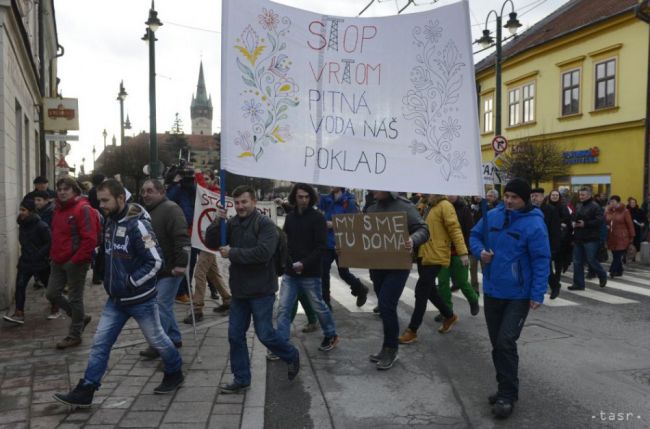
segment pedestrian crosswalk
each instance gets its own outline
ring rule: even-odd
[[[571,272],[567,272],[562,278],[561,282],[562,286],[561,296],[552,301],[547,293],[545,297],[544,305],[548,307],[573,307],[601,303],[611,305],[623,305],[638,304],[644,299],[650,298],[650,270],[638,266],[627,268],[623,277],[618,277],[614,280],[609,279],[606,287],[601,289],[598,285],[598,279],[586,281],[587,288],[583,291],[570,291],[567,287],[571,285],[572,276]],[[331,272],[330,291],[331,299],[350,312],[355,313],[370,313],[377,304],[377,298],[371,289],[366,304],[361,307],[356,307],[356,298],[350,292],[350,286],[338,277],[335,268]],[[418,278],[417,270],[413,270],[409,276],[406,287],[400,299],[401,304],[412,309],[415,305],[414,288]],[[368,285],[372,285],[368,270],[352,269],[353,273]],[[456,306],[466,299],[459,290],[451,294]],[[430,303],[427,307],[427,312],[438,312]],[[479,283],[483,279],[479,271]],[[304,312],[299,306],[299,314]]]

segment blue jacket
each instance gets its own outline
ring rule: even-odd
[[[180,206],[186,219],[189,228],[192,228],[195,202],[197,187],[194,183],[191,187],[183,187],[180,183],[176,183],[167,188],[167,198]]]
[[[547,230],[542,212],[530,205],[519,211],[508,211],[503,204],[488,212],[489,247],[494,253],[491,263],[486,265],[483,275],[483,289],[485,294],[498,299],[531,300],[542,303],[547,289],[551,255]],[[470,240],[471,253],[479,260],[481,251],[488,248],[483,241],[483,222],[479,221],[471,231]],[[507,215],[510,223],[505,223]]]
[[[333,194],[320,195],[320,198],[318,207],[324,214],[326,221],[331,221],[334,214],[343,214],[358,213],[359,211],[354,195],[345,190],[337,200]],[[328,228],[327,233],[327,249],[335,249],[335,242],[334,233],[332,228]]]
[[[150,216],[142,206],[135,204],[128,204],[119,215],[107,217],[104,236],[105,263],[104,286],[107,293],[117,304],[126,306],[138,304],[149,300],[156,296],[156,275],[163,265],[163,255],[155,236],[151,224]]]

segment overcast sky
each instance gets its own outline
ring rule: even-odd
[[[71,142],[72,150],[67,158],[68,164],[80,166],[81,159],[85,157],[86,172],[92,169],[92,149],[94,144],[98,156],[103,148],[102,130],[108,131],[107,145],[114,134],[119,141],[119,104],[117,98],[121,79],[129,96],[125,102],[125,112],[129,114],[133,128],[126,131],[127,136],[149,130],[148,73],[148,47],[141,39],[145,32],[145,23],[151,2],[147,0],[55,0],[55,7],[59,42],[65,49],[65,55],[59,59],[60,90],[63,96],[79,99],[80,121],[79,142]],[[157,132],[170,131],[176,111],[183,121],[185,134],[191,133],[190,106],[191,98],[196,89],[199,63],[203,59],[207,90],[212,96],[214,109],[213,132],[220,130],[220,60],[221,0],[157,0],[155,6],[163,25],[157,32],[156,52],[157,90]],[[356,16],[370,0],[281,0],[282,3],[327,14],[346,16]],[[514,0],[524,30],[569,0]],[[482,0],[469,0],[473,39],[479,37],[490,9],[500,9],[504,1]],[[394,14],[407,0],[378,0],[362,15],[368,17]],[[404,13],[421,11],[451,3],[456,0],[440,0],[434,4],[428,4],[429,0],[415,0],[420,6],[410,6]],[[490,21],[488,29],[494,30],[494,23]],[[504,16],[511,11],[508,4]],[[474,57],[477,61],[483,54]]]

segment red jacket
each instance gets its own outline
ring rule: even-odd
[[[101,227],[98,213],[90,205],[86,197],[80,196],[63,203],[57,199],[51,227],[52,231],[52,242],[50,256],[54,263],[61,264],[71,261],[75,264],[82,264],[91,262],[93,251],[98,244],[98,237],[101,232]]]
[[[634,225],[631,218],[630,213],[622,203],[616,209],[608,208],[605,212],[605,218],[608,229],[608,236],[607,240],[608,248],[613,251],[619,251],[626,250],[633,241],[635,234]]]

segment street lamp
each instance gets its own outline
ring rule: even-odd
[[[158,151],[156,121],[156,97],[155,74],[155,43],[156,39],[154,33],[162,24],[157,15],[154,4],[154,0],[152,0],[150,9],[148,19],[145,23],[147,27],[145,35],[142,39],[148,42],[149,50],[149,82],[150,126],[150,158],[149,167],[150,177],[155,178],[160,178],[160,168],[158,158]]]
[[[106,149],[106,141],[108,134],[106,129],[104,129],[102,133],[104,146],[104,152]]]
[[[93,166],[92,170],[94,174],[95,171],[96,155],[96,149],[94,144],[93,146],[92,152],[93,158]]]
[[[128,94],[127,93],[123,85],[123,80],[120,83],[120,89],[117,98],[120,104],[120,130],[121,134],[120,144],[123,145],[124,143],[124,101]]]
[[[493,43],[496,45],[495,62],[496,71],[495,72],[496,87],[495,94],[495,107],[496,111],[495,124],[495,135],[501,135],[501,96],[502,92],[501,83],[502,40],[502,18],[506,4],[510,3],[512,11],[507,22],[503,27],[507,29],[513,37],[516,33],[518,28],[521,27],[521,23],[517,20],[517,14],[514,10],[514,3],[510,0],[506,0],[501,7],[501,12],[499,15],[495,10],[491,10],[487,15],[482,37],[475,41],[485,48],[490,47]],[[487,29],[489,17],[493,14],[496,16],[496,41],[492,38],[490,30]]]

